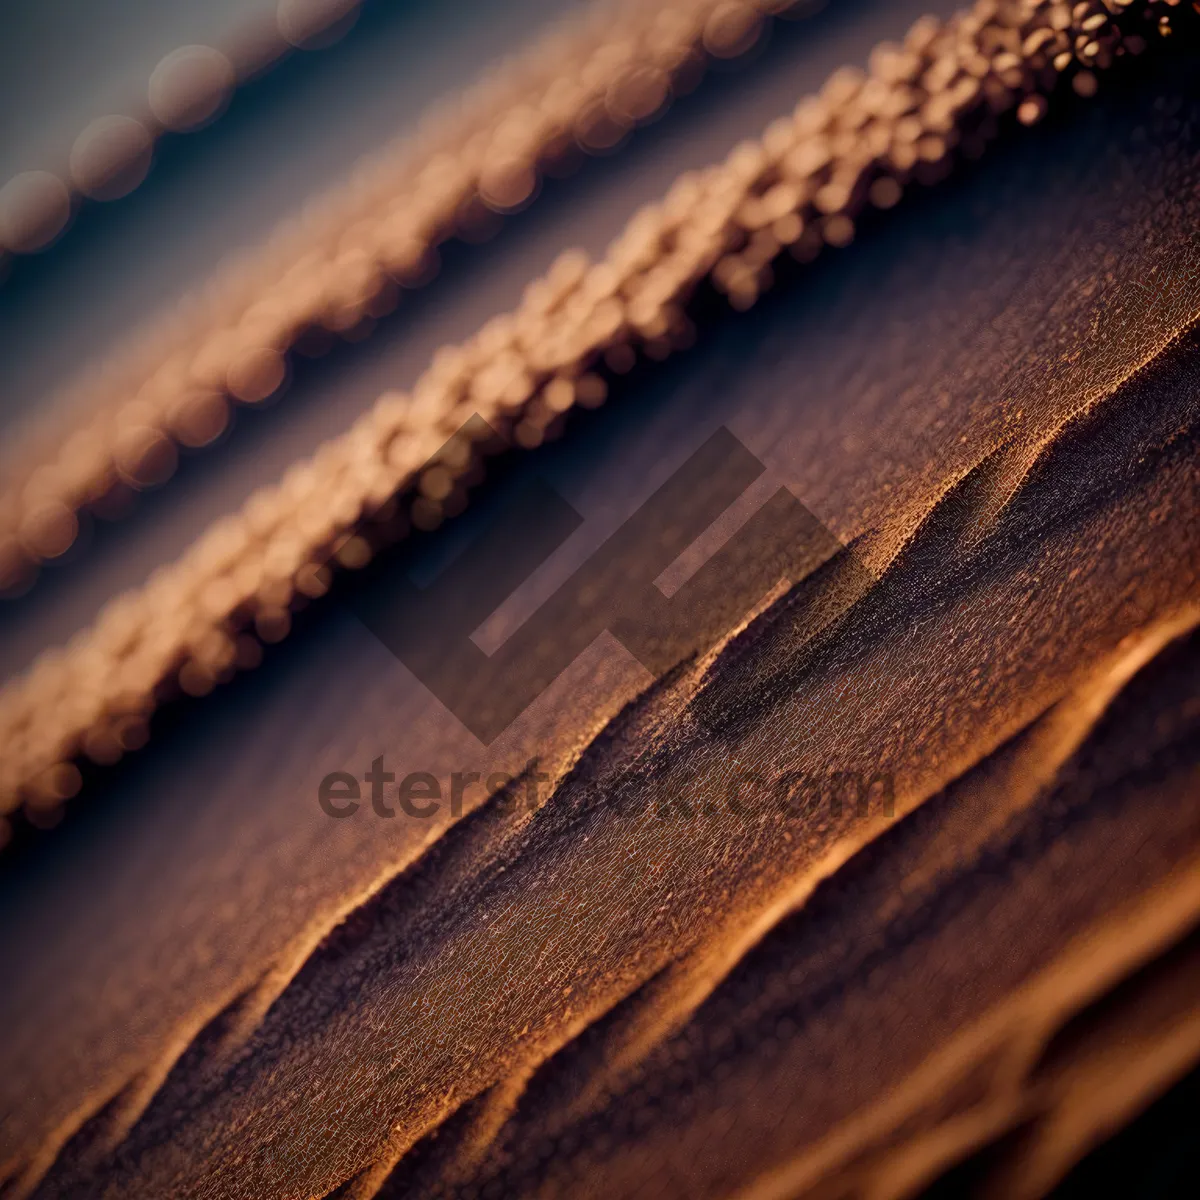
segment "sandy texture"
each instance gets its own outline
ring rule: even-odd
[[[549,480],[584,516],[583,526],[498,615],[489,637],[502,638],[718,426],[725,423],[846,546],[807,579],[773,594],[703,661],[685,658],[659,681],[603,636],[489,749],[483,751],[336,599],[210,710],[190,715],[94,792],[92,809],[56,835],[55,851],[5,879],[0,1054],[0,1153],[13,1195],[139,1197],[492,1196],[912,1196],[956,1168],[946,1192],[1035,1197],[1200,1060],[1196,930],[1200,915],[1198,524],[1200,106],[1193,65],[1182,52],[1086,105],[1075,106],[875,226],[746,316],[718,321],[679,363],[639,373],[610,406],[511,468],[481,506],[388,567],[428,573],[485,525],[488,510],[531,473]],[[476,788],[459,817],[329,820],[315,802],[327,771],[363,772],[382,753],[393,770],[539,773],[536,807]],[[896,808],[736,811],[721,803],[733,778],[890,773]]]

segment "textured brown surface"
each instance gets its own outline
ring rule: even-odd
[[[575,540],[496,617],[488,638],[509,629],[722,422],[855,552],[766,606],[713,657],[653,684],[619,647],[602,638],[485,754],[337,602],[315,611],[265,665],[100,785],[92,805],[3,882],[4,1037],[0,1039],[1,1157],[43,1196],[587,1195],[624,1196],[910,1196],[954,1166],[997,1196],[1042,1195],[1086,1148],[1183,1075],[1200,1055],[1195,1011],[1200,822],[1197,806],[1197,312],[1196,230],[1200,107],[1193,62],[1181,59],[1064,112],[910,208],[899,210],[751,313],[721,322],[679,363],[646,369],[558,445],[537,451],[484,499],[495,503],[529,471],[545,476],[586,518]],[[762,771],[859,769],[894,773],[898,813],[737,820],[729,812],[618,814],[606,802],[616,780],[724,779],[733,762]],[[335,768],[361,773],[382,752],[394,770],[519,769],[534,755],[543,774],[537,813],[514,812],[477,790],[459,822],[325,818],[315,803],[317,781]],[[487,504],[399,557],[394,568],[428,571],[485,520]]]
[[[462,508],[481,457],[468,438],[445,444],[473,415],[527,450],[559,435],[571,408],[598,406],[608,389],[600,370],[623,376],[642,355],[659,362],[697,338],[689,310],[698,285],[707,281],[743,312],[771,285],[783,250],[806,264],[825,247],[847,247],[868,207],[893,208],[907,187],[938,182],[959,163],[978,159],[998,133],[998,117],[1015,109],[1018,123],[1035,125],[1056,93],[1095,94],[1095,69],[1107,69],[1146,52],[1147,31],[1161,44],[1171,6],[1155,0],[1094,12],[1032,0],[984,4],[942,23],[926,17],[913,25],[900,45],[876,47],[867,73],[847,67],[833,73],[820,91],[771,123],[758,141],[742,141],[721,163],[680,177],[660,202],[639,210],[597,263],[570,250],[527,286],[517,309],[493,318],[464,343],[439,349],[410,392],[387,391],[361,419],[212,527],[176,561],[155,571],[144,588],[119,596],[63,649],[41,655],[28,674],[0,692],[0,812],[24,806],[31,823],[48,828],[80,786],[79,757],[107,766],[145,742],[147,720],[162,697],[177,689],[197,697],[262,660],[259,642],[278,643],[290,630],[292,608],[326,593],[331,567],[359,568],[414,526],[428,531]],[[248,324],[278,327],[261,346],[244,330],[218,332],[222,363],[232,335],[253,380],[268,376],[260,400],[283,379],[278,341],[306,294],[298,284],[259,299],[263,311]],[[372,224],[371,246],[320,262],[336,291],[354,262],[375,280],[362,294],[387,285]],[[161,434],[139,425],[136,456],[157,460],[167,447]],[[38,533],[62,544],[61,520],[38,519]],[[386,220],[387,244],[412,223]],[[101,447],[105,440],[84,429],[80,442]],[[1015,448],[1015,458],[1039,452],[1036,445]],[[72,522],[61,498],[49,506]]]

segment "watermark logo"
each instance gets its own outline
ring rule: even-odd
[[[785,771],[773,777],[721,755],[699,770],[650,780],[638,772],[619,778],[599,795],[598,803],[621,818],[689,822],[726,817],[753,822],[764,818],[839,821],[845,816],[860,820],[895,816],[895,785],[891,773]],[[331,772],[319,782],[318,805],[327,816],[337,819],[352,818],[367,803],[377,818],[392,819],[400,811],[410,818],[429,819],[446,810],[454,820],[478,800],[480,789],[500,812],[536,812],[546,798],[539,786],[551,782],[550,774],[539,771],[537,759],[530,760],[518,775],[498,771],[485,777],[478,771],[452,771],[444,778],[432,771],[412,771],[398,778],[380,754],[360,777],[345,771]],[[571,804],[571,796],[558,796],[562,803]],[[596,803],[597,796],[589,793],[587,803]],[[396,783],[394,795],[385,789]]]
[[[780,581],[798,582],[842,550],[842,545],[786,487],[781,487],[669,598],[654,582],[762,476],[766,467],[724,426],[716,431],[491,655],[475,644],[470,637],[582,524],[582,516],[545,481],[529,480],[487,530],[426,588],[404,578],[358,597],[355,610],[370,630],[481,743],[490,746],[603,631],[608,631],[657,679],[691,655],[704,653],[732,631]],[[464,428],[475,443],[488,430],[477,415]]]

